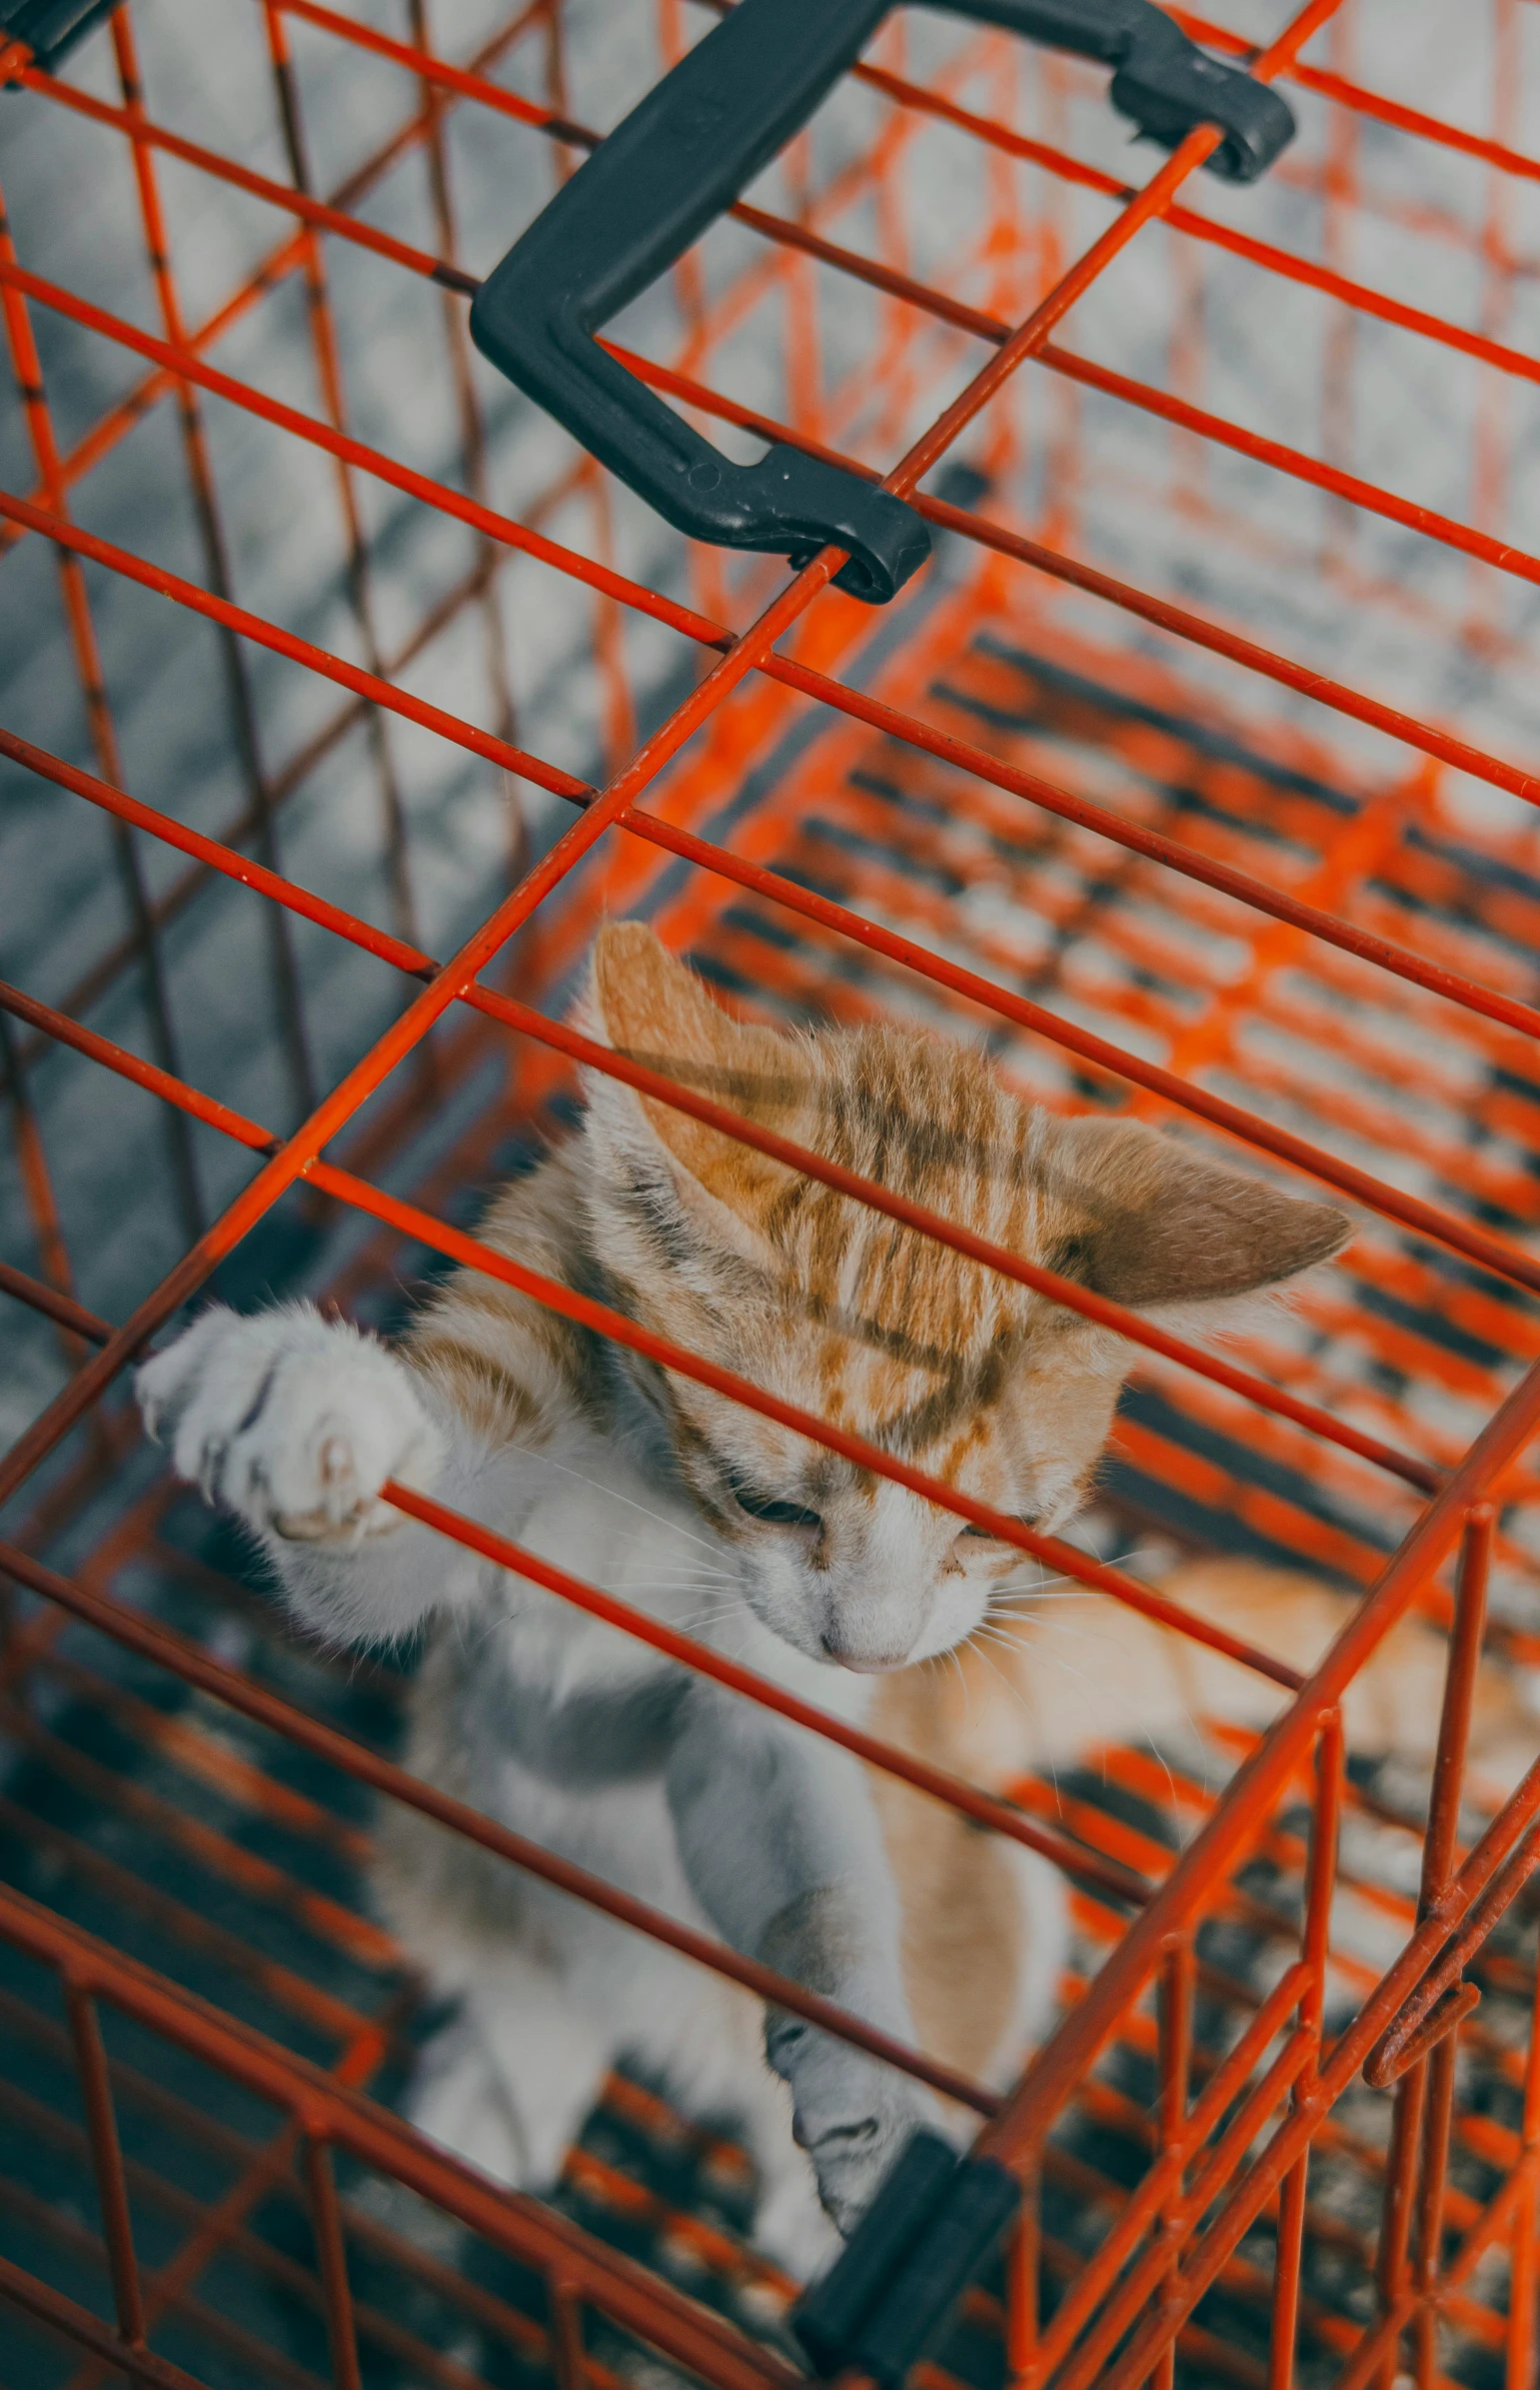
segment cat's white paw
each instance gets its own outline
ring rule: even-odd
[[[797,2283],[806,2286],[837,2255],[841,2238],[818,2198],[810,2168],[798,2152],[775,2179],[765,2184],[755,2217],[752,2236],[755,2248]]]
[[[526,2187],[518,2121],[492,2059],[469,2021],[459,2016],[438,2031],[422,2048],[403,2103],[408,2121],[429,2138],[510,2188]]]
[[[293,1540],[347,1542],[401,1525],[402,1513],[380,1498],[380,1487],[392,1476],[421,1491],[431,1490],[445,1459],[442,1434],[426,1410],[410,1371],[377,1340],[342,1322],[327,1320],[308,1305],[291,1305],[245,1318],[217,1305],[139,1370],[135,1387],[148,1431],[168,1443],[176,1471],[255,1527]]]
[[[920,2126],[944,2131],[935,2103],[921,2087],[886,2066],[794,2019],[785,2019],[768,2036],[767,2051],[770,2064],[790,2085],[793,2102],[793,2136],[811,2161],[821,2205],[841,2234],[848,2236],[911,2133]]]

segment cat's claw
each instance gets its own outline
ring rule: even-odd
[[[147,1430],[168,1444],[176,1471],[255,1528],[295,1541],[343,1543],[389,1531],[404,1515],[380,1495],[388,1478],[430,1491],[443,1465],[444,1441],[405,1365],[375,1339],[302,1303],[244,1318],[216,1305],[137,1373],[136,1389]]]
[[[794,2166],[787,2166],[776,2180],[764,2187],[751,2235],[756,2249],[801,2286],[807,2284],[837,2256],[841,2238],[816,2194],[805,2163],[793,2150]],[[767,2303],[767,2319],[781,2320],[784,2301],[777,2295]]]
[[[880,2114],[867,2113],[849,2125],[840,2125],[810,2144],[807,2152],[812,2162],[822,2208],[845,2238],[856,2226],[910,2135],[922,2123],[934,2123],[931,2115],[915,2106],[900,2102],[886,2105]]]
[[[794,2024],[767,2037],[770,2063],[790,2085],[793,2101],[793,2136],[811,2161],[821,2205],[841,2234],[848,2237],[911,2133],[919,2126],[942,2130],[935,2104],[922,2089],[891,2069],[817,2031]]]

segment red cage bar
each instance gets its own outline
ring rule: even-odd
[[[1472,1674],[1485,1634],[1518,1666],[1540,1643],[1519,1595],[1534,1578],[1534,836],[1516,814],[1455,855],[1447,775],[1531,805],[1540,780],[1464,721],[1332,677],[1078,538],[1072,475],[1028,494],[1050,406],[1172,438],[1161,505],[1181,531],[1267,566],[1268,531],[1206,486],[1211,458],[1323,495],[1320,575],[1345,604],[1381,608],[1412,655],[1460,638],[1501,664],[1520,660],[1537,556],[1508,536],[1518,511],[1499,396],[1540,377],[1503,311],[1532,267],[1505,199],[1540,173],[1520,144],[1521,0],[1492,0],[1490,137],[1360,82],[1352,0],[1312,0],[1255,47],[1241,30],[1173,11],[1186,29],[1319,106],[1321,131],[1275,171],[1323,201],[1320,257],[1251,229],[1191,180],[1219,141],[1211,129],[1134,184],[1075,152],[1068,104],[1097,80],[962,35],[911,69],[901,20],[849,79],[859,134],[821,179],[805,137],[777,209],[734,210],[736,249],[687,259],[668,356],[618,353],[679,405],[737,433],[799,441],[914,499],[956,561],[882,649],[870,617],[829,588],[841,558],[785,576],[672,549],[650,580],[625,500],[571,452],[515,510],[496,504],[485,384],[472,366],[450,137],[478,114],[564,171],[597,140],[570,97],[588,26],[553,0],[505,12],[465,61],[419,0],[401,24],[296,0],[225,1],[251,19],[271,78],[286,180],[158,116],[124,5],[60,80],[13,50],[11,107],[123,154],[150,304],[112,309],[0,234],[1,301],[29,461],[0,495],[7,572],[47,545],[91,767],[1,728],[0,754],[72,822],[107,825],[128,925],[49,995],[0,984],[3,1061],[31,1258],[0,1264],[0,1293],[52,1326],[55,1385],[0,1460],[8,1611],[0,1732],[106,1808],[388,1975],[386,1937],[60,1729],[57,1696],[318,1849],[358,1856],[336,1793],[299,1790],[274,1752],[403,1802],[898,2065],[982,2117],[1028,2190],[1004,2311],[967,2305],[1021,2383],[1446,2379],[1528,2384],[1534,2367],[1540,2059],[1484,2019],[1503,2002],[1533,2012],[1521,1889],[1540,1860],[1540,1762],[1472,1839]],[[145,1567],[241,1616],[239,1595],[166,1532],[170,1491],[138,1485],[122,1374],[151,1337],[300,1193],[372,1226],[333,1288],[356,1301],[407,1253],[471,1262],[602,1332],[708,1382],[1287,1689],[1290,1704],[1218,1791],[1132,1750],[1108,1755],[1111,1782],[1183,1821],[1163,1846],[1114,1804],[1041,1786],[976,1787],[852,1730],[426,1498],[394,1489],[401,1507],[926,1793],[1054,1859],[1074,1885],[1088,1966],[1062,2022],[1003,2100],[416,1782],[366,1737],[331,1722],[326,1688],[279,1691],[136,1597]],[[463,2385],[465,2321],[569,2389],[623,2376],[601,2326],[700,2380],[782,2384],[795,2377],[740,2322],[533,2200],[497,2194],[400,2122],[367,2088],[388,2070],[405,2008],[360,2007],[1,1795],[0,1821],[101,1898],[147,1900],[176,1946],[196,1949],[282,2022],[226,2010],[68,1914],[0,1889],[0,1939],[24,1972],[0,1985],[0,2018],[72,2075],[82,2117],[7,2086],[0,2105],[90,2168],[100,2234],[48,2207],[19,2172],[0,2194],[33,2265],[0,2256],[0,2292],[73,2356],[71,2382],[318,2379],[198,2283],[236,2257],[319,2317],[332,2380],[361,2386],[387,2361]],[[1123,1418],[1116,1454],[1124,1517],[1162,1483],[1189,1541],[1229,1517],[1257,1541],[1363,1588],[1351,1622],[1310,1677],[1185,1608],[1124,1564],[1040,1534],[490,1250],[453,1216],[454,1186],[485,1168],[499,1127],[540,1124],[575,1064],[603,1070],[1128,1335],[1153,1392]],[[1196,1124],[1346,1197],[1365,1215],[1356,1276],[1304,1297],[1312,1339],[1202,1349],[592,1044],[548,1008],[603,910],[640,908],[753,1002],[859,1014],[888,1000],[985,1028],[1031,1092]],[[180,1257],[110,1321],[80,1291],[47,1125],[30,1090],[51,1055],[154,1099]],[[127,594],[173,652],[196,618],[215,637],[242,808],[215,835],[131,789],[102,623]],[[1323,350],[1323,453],[1266,434],[1199,401],[1200,310],[1181,278],[1219,261],[1333,310]],[[257,900],[290,1120],[281,1130],[196,1084],[179,1035],[176,927],[212,888]],[[353,428],[337,261],[436,286],[458,433],[454,473],[427,472]],[[1351,468],[1354,327],[1385,326],[1450,371],[1480,368],[1469,521]],[[345,607],[324,641],[248,604],[250,536],[237,540],[210,407],[333,477]],[[573,810],[543,847],[513,807],[502,881],[443,960],[423,929],[404,740],[423,736]],[[1448,1624],[1448,1672],[1429,1817],[1398,1814],[1345,1771],[1340,1700],[1410,1605]],[[514,563],[571,592],[584,615],[595,778],[526,745],[508,661]],[[377,807],[388,926],[307,887],[281,857],[298,794],[358,732]],[[196,574],[78,520],[113,458],[173,412],[196,527]],[[1181,291],[1166,387],[1065,346],[1096,286],[1161,232]],[[1482,262],[1478,325],[1346,272],[1331,210]],[[749,2248],[580,2148],[571,2175],[601,2214],[645,2216],[715,2281],[786,2295]],[[324,1067],[300,929],[416,987],[342,1069]],[[902,215],[919,143],[959,143],[985,196],[953,269],[918,270]],[[1018,970],[952,854],[987,841],[1023,910],[1106,976],[1094,1002]],[[323,198],[306,83],[343,57],[389,78],[390,126]],[[198,321],[175,257],[191,189],[263,210],[257,261]],[[403,635],[373,494],[471,542],[471,561]],[[538,2314],[360,2198],[358,2182],[402,2186],[539,2285]],[[317,406],[214,358],[298,287]],[[1419,158],[1448,155],[1489,179],[1479,228],[1429,182],[1370,192],[1354,144],[1373,125]],[[495,1053],[507,1084],[408,1195],[385,1183],[437,1112]],[[485,722],[414,685],[421,659],[473,608],[482,622]],[[329,710],[275,772],[266,763],[261,656],[298,670]],[[112,359],[118,393],[67,436],[44,377],[48,340]],[[127,2105],[230,2170],[206,2203],[121,2137]],[[165,2045],[261,2109],[240,2131],[170,2088],[143,2053]],[[1194,1014],[1172,995],[1173,926],[1242,959]],[[871,341],[858,367],[827,367],[821,294],[867,294]],[[1198,1928],[1228,1919],[1272,1954],[1265,1990],[1223,1973]],[[367,211],[421,163],[431,241],[408,240]],[[436,2329],[366,2295],[377,2258],[442,2304]],[[700,27],[672,0],[636,10],[659,72]],[[1394,527],[1444,578],[1363,563],[1355,527]],[[783,390],[744,367],[735,339],[769,311]],[[1241,783],[1245,819],[1170,798],[1185,776]],[[264,2202],[298,2202],[307,2264],[253,2228]],[[195,1129],[254,1158],[221,1206]],[[1373,1911],[1394,1954],[1368,1960],[1341,1935],[1343,1900]],[[617,2081],[614,2112],[666,2138],[689,2129]],[[1346,1837],[1421,1847],[1416,1892]],[[666,641],[673,695],[653,704],[635,639]],[[137,988],[134,1036],[110,1036],[81,1017]],[[981,496],[920,486],[963,443]],[[1368,2185],[1378,2219],[1343,2218],[1311,2195]],[[1323,2298],[1310,2251],[1334,2250],[1342,2295]],[[1052,138],[1018,129],[1031,74]],[[1151,2070],[1142,2112],[1108,2053]],[[1394,2085],[1383,2148],[1364,2104]]]

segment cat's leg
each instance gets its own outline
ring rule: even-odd
[[[1050,1862],[1015,1842],[1002,1842],[1018,1907],[1019,1935],[1015,1988],[1010,2014],[983,2074],[990,2087],[1008,2090],[1051,2024],[1069,1951],[1069,1908],[1064,1878]],[[752,2101],[746,2124],[761,2176],[761,2197],[754,2230],[755,2244],[801,2282],[808,2281],[835,2253],[840,2243],[818,2198],[815,2179],[806,2155],[792,2139],[790,2104],[782,2084],[767,2076],[763,2096]],[[941,2128],[963,2145],[976,2127],[976,2117],[949,2108]]]
[[[521,2137],[514,2105],[473,2015],[462,2009],[432,2035],[421,2050],[402,2103],[408,2121],[426,2136],[511,2188],[523,2185]]]
[[[379,1819],[371,1888],[375,1908],[434,1997],[455,2004],[448,2020],[422,2047],[403,2105],[411,2123],[511,2187],[549,2190],[607,2072],[626,2005],[604,1969],[609,1943],[634,1938],[403,1806],[392,1806]],[[467,1772],[464,1718],[453,1698],[455,1634],[438,1636],[415,1683],[406,1763],[414,1775],[496,1814],[496,1790]]]
[[[444,2146],[510,2186],[539,2193],[549,2192],[601,2089],[613,2059],[612,2032],[575,1996],[571,1979],[512,1942],[493,1942],[463,1979],[458,2012],[424,2046],[403,2104],[410,2123]]]
[[[420,1374],[377,1339],[298,1302],[244,1317],[216,1305],[139,1370],[136,1389],[148,1429],[168,1444],[175,1469],[259,1534],[290,1602],[306,1622],[336,1640],[384,1643],[411,1631],[430,1610],[475,1593],[479,1568],[473,1556],[416,1523],[379,1497],[389,1476],[459,1506],[466,1499],[480,1459],[463,1426]]]
[[[626,1953],[631,1975],[625,2048],[649,2073],[662,2078],[683,2115],[698,2123],[720,2118],[741,2135],[759,2179],[752,2243],[797,2282],[805,2282],[839,2248],[839,2236],[820,2205],[812,2164],[793,2139],[791,2095],[765,2058],[763,2008],[749,1993],[700,1967],[657,1948],[643,1953],[633,1944]]]
[[[605,2024],[579,1996],[570,1976],[515,1947],[499,1948],[467,1995],[466,2010],[512,2111],[518,2155],[517,2183],[528,2190],[549,2191],[558,2179],[565,2158],[597,2100],[615,2053],[614,2019]]]
[[[801,2285],[806,2283],[832,2259],[842,2243],[820,2200],[814,2171],[805,2151],[797,2146],[792,2133],[792,2102],[786,2087],[761,2060],[746,2106],[744,2129],[760,2182],[752,2235],[754,2247]]]
[[[734,1947],[840,2005],[899,2042],[912,2043],[913,2028],[900,1970],[898,1902],[864,1770],[847,1755],[699,1682],[692,1688],[670,1761],[668,1789],[682,1859],[696,1897]],[[932,2096],[904,2074],[784,2009],[767,2012],[765,2055],[791,2091],[795,2136],[811,2160],[823,2206],[842,2232],[850,2230],[915,2126],[940,2122]]]

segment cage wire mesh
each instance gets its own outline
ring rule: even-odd
[[[789,2384],[788,2283],[752,2247],[752,2179],[730,2117],[681,2116],[658,2083],[613,2076],[548,2205],[494,2192],[392,2111],[429,2019],[362,1886],[376,1799],[415,1797],[395,1763],[402,1673],[297,1643],[237,1534],[167,1481],[126,1399],[133,1347],[206,1287],[238,1305],[304,1292],[385,1327],[473,1235],[482,1195],[572,1122],[575,1048],[560,1027],[596,923],[639,914],[735,1003],[785,1021],[898,1014],[985,1041],[1010,1084],[1056,1109],[1124,1111],[1354,1208],[1347,1254],[1215,1355],[1156,1340],[1141,1352],[1092,1509],[1063,1564],[1134,1603],[1192,1552],[1286,1562],[1364,1596],[1349,1635],[1270,1729],[1216,1715],[1183,1747],[1115,1747],[1083,1775],[996,1786],[1070,1864],[1077,1929],[1061,2024],[984,2132],[1028,2186],[1006,2263],[970,2292],[925,2381],[1531,2384],[1540,2121],[1528,1778],[1508,1803],[1464,1759],[1453,1696],[1435,1778],[1343,1755],[1337,1704],[1377,1637],[1410,1603],[1448,1630],[1455,1688],[1482,1635],[1518,1680],[1540,1660],[1537,1180],[1535,731],[1540,15],[1526,0],[1399,8],[1384,0],[1219,0],[1185,29],[1279,82],[1300,134],[1262,184],[1240,191],[1128,148],[1097,71],[978,29],[902,11],[741,207],[609,332],[716,441],[752,458],[769,430],[919,483],[934,562],[881,614],[773,561],[692,548],[471,353],[465,296],[602,133],[718,18],[696,1],[134,0],[49,76],[8,54],[0,288],[17,399],[0,414],[0,899],[6,1607],[0,1669],[0,2376],[7,2385],[657,2383]],[[1432,2012],[1393,2090],[1363,2080],[1372,2045]]]

